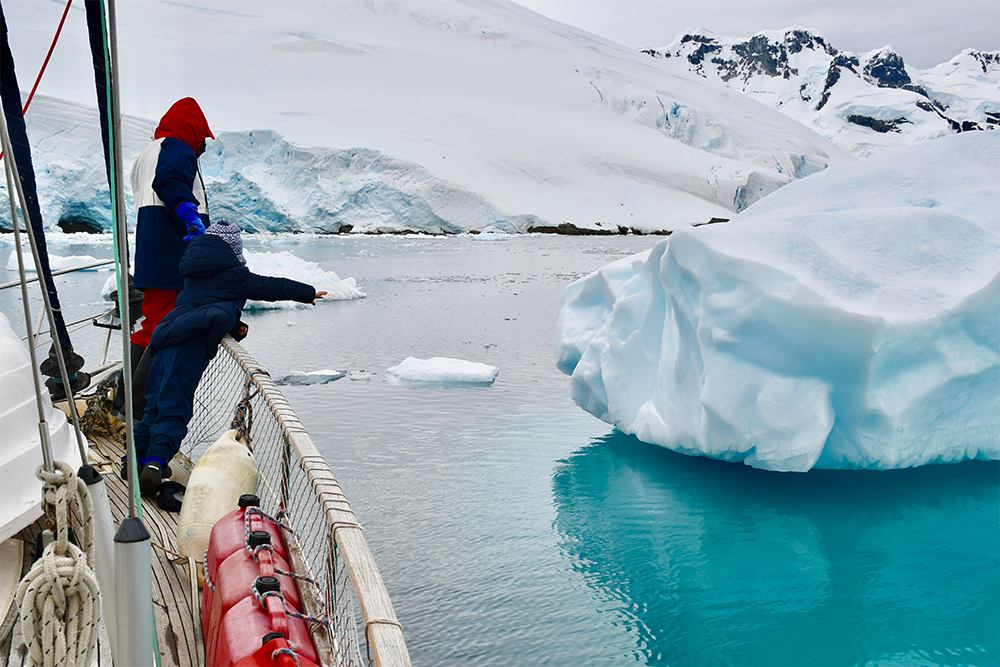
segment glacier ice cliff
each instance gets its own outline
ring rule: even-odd
[[[979,132],[951,136],[891,151],[858,164],[836,167],[793,183],[748,208],[729,223],[678,231],[643,254],[619,260],[567,286],[558,323],[555,352],[558,369],[570,376],[572,397],[582,408],[640,439],[679,451],[780,471],[805,471],[812,468],[887,469],[1000,457],[1000,182],[1000,132]]]
[[[270,130],[241,133],[220,133],[201,161],[214,216],[240,218],[245,229],[256,231],[277,230],[306,230],[324,233],[395,233],[413,231],[432,233],[459,233],[470,230],[525,231],[531,220],[529,216],[509,217],[482,196],[441,179],[422,166],[369,149],[299,148]]]
[[[596,146],[582,181],[568,190],[538,182],[540,170],[525,163],[503,163],[489,157],[492,166],[528,180],[499,196],[493,189],[496,179],[479,173],[474,188],[441,174],[440,169],[371,148],[301,147],[269,129],[217,133],[198,162],[206,185],[210,215],[236,220],[246,231],[334,233],[403,233],[453,234],[467,232],[521,233],[567,226],[592,232],[658,231],[730,216],[792,180],[852,158],[829,143],[833,156],[822,153],[824,140],[803,130],[804,137],[773,128],[760,140],[762,119],[724,109],[717,112],[726,122],[711,121],[697,106],[680,109],[672,128],[687,127],[693,134],[654,161],[630,166]],[[27,117],[44,226],[67,231],[109,231],[111,212],[96,109],[53,98],[37,95]],[[123,120],[123,160],[127,169],[152,137],[154,122],[127,116]],[[537,186],[546,193],[530,205],[514,204],[510,197],[522,195]],[[126,177],[125,190],[127,224],[135,227],[131,185]],[[599,190],[611,179],[620,179],[613,202]],[[624,83],[601,81],[609,97]],[[0,206],[6,206],[6,186],[0,183]],[[626,209],[639,206],[644,212],[633,217]],[[722,134],[702,133],[703,124]]]
[[[227,217],[237,221],[245,231],[282,231],[388,233],[411,231],[430,233],[456,233],[469,230],[524,232],[535,220],[530,216],[508,216],[481,196],[438,177],[420,165],[369,149],[303,148],[290,143],[271,130],[220,132],[199,161],[213,218]],[[62,227],[68,231],[108,231],[112,222],[97,112],[85,106],[38,95],[27,118],[43,220],[47,229]],[[155,123],[127,116],[123,120],[123,157],[128,168],[151,138]],[[135,217],[130,181],[125,177],[126,215],[129,227],[134,229]],[[5,184],[0,186],[0,205],[8,207]]]

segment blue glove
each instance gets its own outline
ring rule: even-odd
[[[185,224],[188,230],[189,234],[182,239],[186,242],[189,242],[194,238],[205,233],[205,227],[198,212],[197,207],[194,203],[187,201],[183,201],[176,207],[175,211],[177,215]]]

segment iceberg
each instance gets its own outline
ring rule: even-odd
[[[646,252],[614,262],[567,286],[556,330],[556,366],[571,378],[571,396],[581,408],[642,440],[678,451],[780,471],[806,471],[813,468],[890,469],[975,459],[1000,459],[1000,180],[1000,132],[979,132],[951,136],[891,151],[862,163],[835,167],[793,183],[745,210],[729,223],[678,231]]]
[[[447,384],[456,383],[489,384],[493,382],[499,373],[499,368],[486,364],[444,357],[435,357],[428,360],[409,357],[401,363],[386,370],[390,378],[399,381],[404,381],[410,383],[443,383]]]
[[[322,300],[348,300],[365,298],[366,294],[359,289],[353,277],[341,279],[336,272],[324,270],[317,263],[302,259],[288,251],[260,253],[245,251],[247,266],[251,271],[260,275],[291,278],[311,285],[318,290],[328,292]],[[249,300],[244,310],[257,311],[261,310],[300,309],[308,306],[293,302],[273,302]]]

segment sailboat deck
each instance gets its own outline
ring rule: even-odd
[[[194,572],[190,571],[187,559],[176,554],[176,535],[178,514],[161,510],[153,499],[142,498],[142,518],[152,538],[152,596],[160,660],[163,667],[190,667],[205,664],[205,650],[201,627],[201,600]],[[129,498],[127,485],[120,477],[118,463],[124,452],[121,444],[107,437],[90,435],[92,462],[104,475],[113,517],[116,523],[128,514]],[[29,662],[16,608],[13,604],[0,630],[0,667],[21,667]],[[97,664],[102,667],[112,665],[106,630],[102,627],[98,650]],[[27,545],[33,545],[41,526],[37,523],[22,531],[20,536]],[[33,547],[25,546],[22,574],[30,568],[33,558]]]
[[[261,511],[284,518],[282,537],[288,551],[310,636],[320,664],[408,667],[410,662],[402,630],[359,523],[332,471],[284,396],[249,353],[227,337],[203,377],[195,397],[195,411],[180,452],[189,471],[198,451],[211,445],[242,414],[253,433],[253,453],[260,473]],[[168,667],[206,664],[197,575],[176,552],[177,514],[161,511],[156,503],[144,498],[141,505],[144,522],[152,537],[152,595],[160,664]],[[128,514],[129,495],[119,473],[122,445],[92,430],[89,434],[91,461],[105,476],[113,519],[118,522]],[[26,650],[16,613],[11,613],[0,632],[0,666],[25,664]],[[99,666],[110,665],[107,634],[99,643]],[[32,545],[40,526],[25,530],[20,536]],[[26,547],[25,570],[30,563],[32,549]]]

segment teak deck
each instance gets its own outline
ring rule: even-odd
[[[185,558],[176,556],[176,535],[178,514],[162,511],[152,499],[142,498],[142,519],[152,538],[152,599],[159,653],[162,667],[195,667],[205,664],[205,650],[201,627],[201,597]],[[116,524],[128,514],[129,498],[127,486],[119,474],[119,461],[124,452],[121,444],[105,437],[90,435],[92,462],[104,475],[113,517]],[[29,661],[16,605],[12,604],[10,610],[0,626],[0,667],[20,667]],[[22,575],[27,572],[33,561],[35,537],[42,527],[37,522],[18,535],[25,541]],[[112,666],[106,629],[102,626],[97,655],[97,664],[101,667]]]

